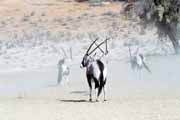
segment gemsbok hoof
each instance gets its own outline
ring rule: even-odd
[[[104,99],[104,103],[105,102],[108,100]]]

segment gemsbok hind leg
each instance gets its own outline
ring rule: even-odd
[[[103,86],[104,99],[104,101],[108,101],[106,99],[106,93],[105,95],[106,89],[105,87],[106,81],[105,79]]]
[[[101,83],[98,89],[98,92],[96,100],[96,102],[99,102],[99,100],[98,100],[100,95],[102,91],[103,85]]]
[[[105,89],[105,86],[103,86],[103,90],[104,96],[104,101],[108,101],[106,99]]]

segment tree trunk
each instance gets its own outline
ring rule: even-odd
[[[178,39],[176,37],[174,29],[172,27],[171,28],[169,24],[167,27],[167,34],[169,37],[172,43],[176,54],[179,54],[180,52],[180,47]]]

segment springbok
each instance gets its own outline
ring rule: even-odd
[[[94,44],[95,44],[98,39],[98,38],[95,40],[94,40],[87,50],[85,54],[81,63],[81,68],[85,67],[86,69],[86,75],[89,87],[90,88],[89,101],[92,101],[92,84],[94,81],[95,85],[95,90],[98,89],[98,91],[96,101],[98,102],[99,95],[101,94],[103,88],[104,96],[104,101],[106,101],[105,90],[105,86],[107,78],[107,69],[103,62],[99,59],[93,59],[95,58],[90,56],[98,47],[99,49],[101,45],[108,40],[109,39],[107,39],[99,44],[98,46],[96,43],[96,47],[90,52],[89,52],[91,48],[93,45]]]

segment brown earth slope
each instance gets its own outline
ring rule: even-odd
[[[53,0],[41,0],[37,2],[38,1],[32,0],[1,0],[0,9],[0,33],[3,33],[12,34],[24,31],[28,32],[32,29],[42,27],[40,28],[46,29],[53,32],[57,31],[61,31],[65,30],[69,31],[74,29],[76,32],[77,28],[81,29],[81,25],[86,27],[82,27],[83,31],[85,30],[83,29],[89,29],[89,24],[94,27],[97,27],[96,22],[102,22],[100,21],[94,20],[105,13],[109,12],[117,14],[119,14],[122,3],[116,2],[118,3],[111,3],[106,5],[93,7],[91,6],[86,2],[82,3],[78,3],[73,1]],[[100,18],[98,19],[102,19],[104,18]],[[105,25],[101,25],[99,26],[103,26]]]

